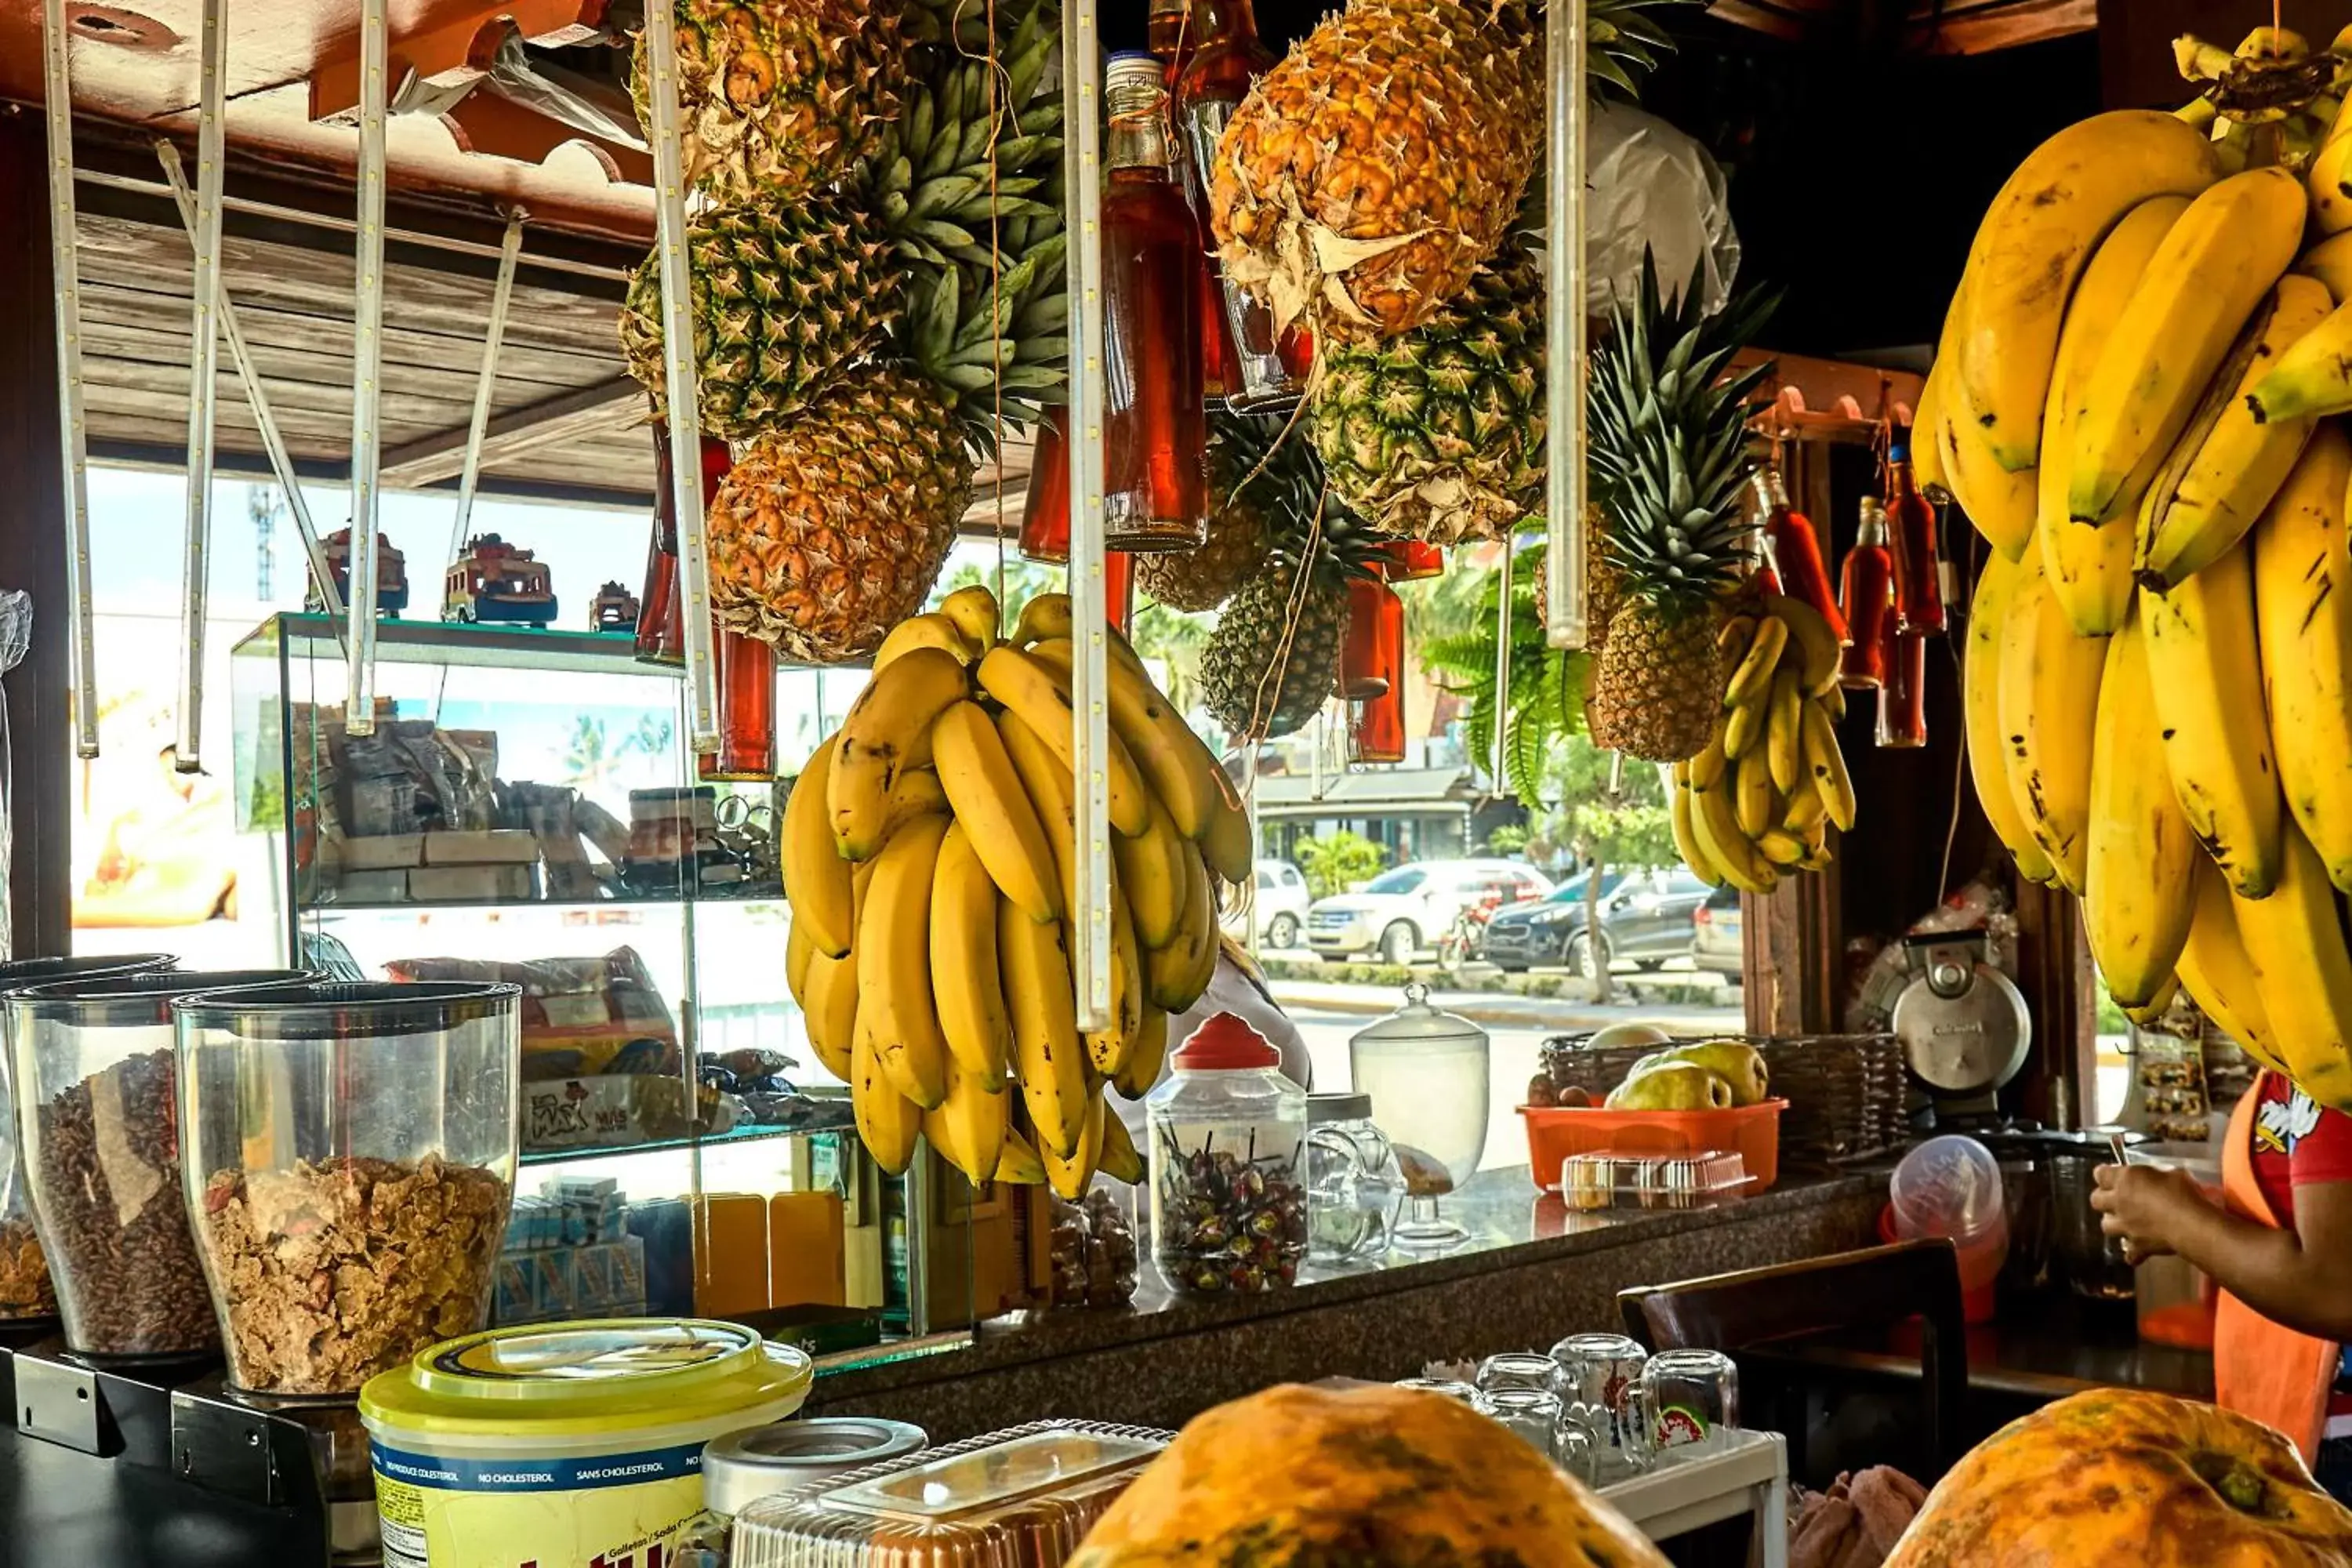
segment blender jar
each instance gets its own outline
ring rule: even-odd
[[[189,1229],[183,1194],[171,1003],[176,996],[240,985],[281,984],[310,978],[301,971],[163,972],[79,979],[15,990],[5,998],[6,1037],[22,1163],[71,1352],[100,1358],[176,1358],[214,1353],[218,1348],[217,1324]]]
[[[1279,1052],[1235,1014],[1219,1013],[1202,1024],[1171,1058],[1172,1075],[1146,1100],[1150,1128],[1151,1230],[1155,1260],[1171,1289],[1189,1294],[1248,1294],[1293,1285],[1309,1235],[1303,1162],[1307,1095],[1279,1071]]]
[[[1309,1259],[1320,1263],[1339,1263],[1379,1255],[1386,1250],[1406,1193],[1400,1164],[1385,1135],[1371,1119],[1370,1096],[1359,1092],[1311,1093],[1308,1098],[1307,1195],[1309,1213]]]
[[[5,1051],[0,1049],[0,1323],[55,1318],[58,1307],[49,1268],[37,1234],[29,1185],[21,1163]],[[37,958],[0,963],[0,992],[68,979],[171,969],[177,960],[164,953]]]
[[[224,1340],[230,1384],[247,1394],[341,1397],[433,1344],[482,1329],[517,1166],[520,987],[510,984],[321,983],[199,994],[175,1002],[185,1198]]]
[[[1467,1235],[1461,1225],[1439,1214],[1439,1199],[1465,1184],[1480,1166],[1490,1113],[1490,1037],[1474,1022],[1428,1005],[1428,988],[1417,983],[1405,986],[1406,1005],[1351,1037],[1349,1046],[1352,1085],[1370,1099],[1372,1114],[1394,1148],[1404,1176],[1410,1212],[1392,1236],[1398,1246],[1444,1248]]]

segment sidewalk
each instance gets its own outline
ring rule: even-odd
[[[1431,1004],[1485,1026],[1577,1033],[1630,1020],[1652,1022],[1678,1034],[1740,1028],[1744,1022],[1738,1004],[1712,1008],[1681,1005],[1647,1004],[1621,984],[1619,991],[1627,1000],[1603,1007],[1576,997],[1542,998],[1474,990],[1431,992]],[[1269,984],[1275,999],[1283,1008],[1375,1016],[1390,1014],[1403,1003],[1400,987],[1276,979]]]

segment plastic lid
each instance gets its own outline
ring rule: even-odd
[[[1904,1156],[1890,1178],[1890,1197],[1898,1230],[1906,1237],[1940,1236],[1962,1241],[1984,1233],[2005,1219],[2003,1189],[1997,1160],[1985,1145],[1965,1135],[1948,1134],[1927,1140]]]
[[[798,1349],[767,1342],[755,1331],[736,1324],[688,1319],[618,1319],[488,1331],[429,1347],[405,1366],[377,1375],[361,1392],[360,1413],[373,1432],[384,1426],[411,1433],[515,1436],[527,1433],[594,1435],[651,1424],[683,1425],[741,1410],[755,1421],[761,1408],[803,1398],[813,1378],[813,1361]]]
[[[1307,1098],[1307,1120],[1310,1124],[1370,1120],[1372,1113],[1371,1099],[1369,1093],[1359,1091],[1311,1092]]]
[[[1428,986],[1416,982],[1404,986],[1405,1005],[1388,1016],[1371,1024],[1351,1037],[1351,1045],[1370,1040],[1412,1040],[1426,1041],[1474,1039],[1483,1045],[1489,1042],[1487,1033],[1469,1018],[1430,1005]]]
[[[847,1471],[914,1454],[928,1445],[927,1432],[912,1424],[871,1417],[820,1417],[772,1424],[726,1434],[707,1445],[702,1458],[706,1503],[712,1510],[732,1517],[758,1499],[830,1479]]]
[[[1189,1072],[1275,1068],[1281,1063],[1278,1050],[1240,1016],[1227,1011],[1214,1015],[1196,1029],[1171,1058],[1177,1069]]]

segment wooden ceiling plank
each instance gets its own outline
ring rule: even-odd
[[[1939,16],[1914,15],[1908,36],[1909,46],[1924,53],[1948,56],[1979,55],[2094,31],[2097,28],[2097,0],[1990,0],[1973,7],[1949,6]]]
[[[481,465],[486,470],[518,454],[602,434],[644,420],[646,393],[631,378],[617,377],[597,385],[583,388],[492,417],[482,446]],[[463,422],[415,439],[385,445],[381,467],[385,484],[415,488],[457,476],[462,468],[468,430]]]

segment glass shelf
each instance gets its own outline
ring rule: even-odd
[[[378,662],[477,668],[628,675],[675,682],[683,677],[679,668],[639,662],[635,657],[632,635],[380,618],[376,637]],[[237,655],[283,651],[291,657],[341,665],[343,624],[320,615],[284,613],[266,620],[236,647]]]
[[[854,1131],[851,1123],[835,1126],[814,1127],[789,1127],[749,1123],[722,1133],[694,1133],[624,1144],[530,1150],[520,1154],[520,1164],[525,1167],[577,1163],[698,1149],[708,1151],[781,1138],[807,1137]]]

